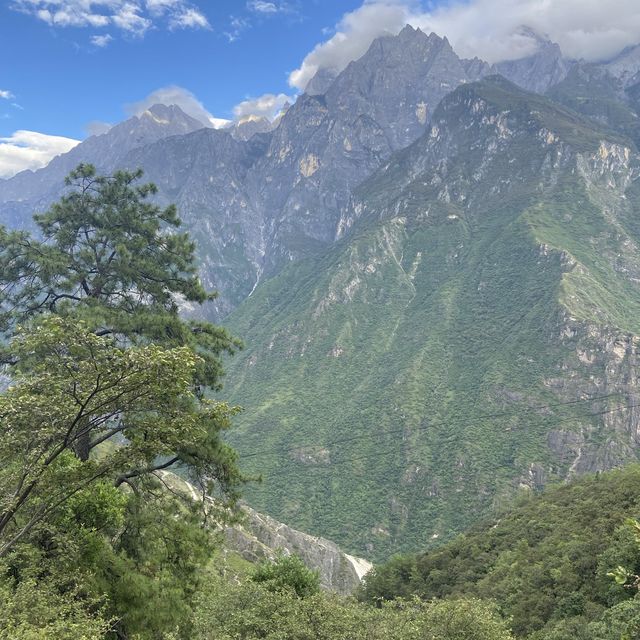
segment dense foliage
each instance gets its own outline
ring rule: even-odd
[[[492,521],[476,526],[455,540],[429,553],[396,557],[367,576],[361,597],[372,602],[416,595],[424,598],[463,597],[471,595],[498,601],[502,612],[513,619],[513,630],[517,635],[553,639],[579,637],[599,639],[598,630],[614,624],[622,628],[622,620],[637,620],[640,615],[640,600],[634,599],[636,590],[615,582],[609,574],[618,566],[624,566],[634,573],[640,573],[640,545],[626,519],[640,513],[640,467],[633,467],[577,480],[568,485],[551,489],[540,496],[523,498],[518,506]]]
[[[259,640],[510,640],[511,636],[506,622],[501,618],[494,605],[474,599],[455,600],[436,603],[426,603],[415,600],[395,603],[379,608],[329,594],[317,593],[301,599],[293,589],[273,590],[251,581],[238,585],[212,581],[208,590],[200,595],[197,613],[195,640]]]
[[[285,589],[291,590],[300,598],[309,597],[320,592],[320,582],[319,571],[310,570],[297,555],[290,556],[280,555],[274,562],[264,561],[257,566],[252,576],[253,582],[263,585],[269,591],[279,591]]]
[[[128,341],[149,340],[169,346],[187,345],[200,354],[197,383],[216,388],[222,374],[220,354],[232,351],[239,345],[225,330],[210,323],[184,320],[178,313],[180,303],[201,304],[215,295],[204,290],[197,276],[194,257],[195,246],[186,232],[178,232],[181,221],[174,206],[161,208],[149,199],[157,192],[154,184],[138,184],[143,172],[118,171],[112,176],[99,176],[92,165],[80,165],[67,179],[68,192],[45,213],[34,216],[39,232],[39,238],[25,231],[8,231],[0,228],[0,316],[5,329],[11,332],[16,324],[43,313],[70,314],[83,319],[100,334],[124,337]]]

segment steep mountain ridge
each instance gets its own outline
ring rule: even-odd
[[[81,162],[95,164],[102,172],[110,172],[121,165],[127,153],[136,148],[143,147],[166,137],[190,133],[204,127],[202,123],[188,115],[175,105],[169,106],[158,104],[146,110],[139,116],[134,116],[116,125],[103,134],[90,137],[67,153],[57,156],[45,167],[36,171],[26,170],[7,180],[0,182],[0,223],[13,227],[27,227],[31,225],[31,218],[34,212],[44,210],[59,197],[63,190],[65,177]]]
[[[353,188],[378,167],[393,152],[412,142],[425,130],[431,112],[443,96],[461,83],[476,79],[469,75],[446,39],[406,26],[398,36],[379,37],[360,59],[349,64],[321,95],[302,95],[289,110],[273,135],[269,150],[249,178],[261,194],[265,211],[273,213],[265,229],[265,274],[273,274],[284,264],[330,245],[343,230],[340,221]]]
[[[222,157],[231,146],[219,135],[221,150],[213,154],[223,173],[244,174],[243,182],[233,181],[236,196],[229,195],[228,185],[208,178],[196,187],[201,196],[194,200],[180,198],[181,213],[187,226],[198,233],[202,254],[215,256],[203,262],[202,278],[222,294],[209,311],[218,320],[244,300],[263,278],[277,273],[283,266],[313,252],[322,252],[346,231],[346,213],[352,190],[396,151],[411,143],[424,132],[439,101],[459,84],[475,81],[497,70],[526,88],[543,89],[561,80],[571,66],[557,45],[527,29],[522,33],[538,42],[538,50],[527,58],[492,66],[478,59],[462,60],[455,54],[447,39],[407,26],[397,35],[377,38],[366,53],[339,74],[321,69],[307,92],[274,123],[254,119],[223,130],[249,147],[241,155],[252,158],[250,172],[232,167],[238,156]],[[175,159],[159,141],[173,136],[191,134],[201,128],[201,133],[186,139],[197,147],[208,135],[200,122],[183,113],[177,106],[157,106],[116,126],[104,135],[92,137],[36,173],[26,172],[0,184],[0,220],[11,226],[28,226],[32,211],[44,209],[61,194],[63,177],[80,161],[92,162],[106,172],[118,165],[132,166],[133,159],[144,167],[166,166],[163,172],[154,171],[162,200],[167,201],[174,192],[169,174],[184,175],[183,156]],[[202,234],[198,230],[225,227],[231,219],[237,220],[235,233],[226,233],[224,257],[215,235]],[[262,144],[263,153],[258,157],[257,148]],[[622,69],[628,57],[617,65]],[[260,142],[251,141],[256,134]]]
[[[107,134],[86,140],[71,153],[55,159],[48,167],[33,174],[22,174],[0,186],[0,218],[13,226],[23,225],[34,209],[41,210],[61,194],[63,176],[81,160],[95,163],[102,170],[110,171],[115,165],[143,166],[158,185],[161,202],[176,198],[176,179],[200,194],[192,198],[184,188],[177,197],[185,224],[197,234],[203,259],[202,278],[222,294],[210,308],[212,317],[221,318],[251,293],[262,278],[273,274],[290,262],[328,248],[345,230],[341,222],[353,188],[379,167],[395,151],[415,140],[426,129],[430,115],[441,98],[462,82],[474,81],[489,68],[479,61],[460,61],[446,39],[407,26],[399,35],[376,39],[366,54],[329,82],[325,94],[301,96],[280,118],[274,131],[262,121],[254,132],[239,127],[221,130],[215,136],[173,106],[172,117],[151,111],[111,129]],[[194,157],[214,139],[219,148],[199,157],[202,167],[186,160],[191,144]],[[225,136],[247,145],[244,150],[226,140]],[[174,140],[175,126],[188,129]],[[208,231],[226,229],[223,239]],[[192,167],[193,177],[186,176],[185,166]],[[216,180],[216,172],[233,180]]]
[[[522,88],[535,92],[542,93],[563,80],[576,62],[565,59],[559,45],[540,35],[530,28],[520,27],[519,34],[535,42],[536,50],[533,54],[519,59],[500,62],[493,66],[492,71],[502,75]]]
[[[227,321],[239,336],[251,336],[247,351],[229,365],[228,395],[246,408],[234,440],[250,468],[261,468],[265,481],[250,493],[252,504],[297,527],[334,538],[346,548],[378,559],[393,551],[426,546],[452,535],[523,487],[534,489],[577,472],[607,468],[635,459],[637,448],[637,381],[634,371],[640,305],[638,233],[633,214],[638,206],[638,159],[631,142],[540,96],[522,91],[500,77],[461,86],[445,98],[434,114],[430,131],[357,189],[349,213],[350,234],[320,258],[299,262],[263,285]]]

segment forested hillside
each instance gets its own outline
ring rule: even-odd
[[[511,618],[514,633],[519,637],[550,639],[619,640],[623,638],[637,638],[640,633],[640,602],[633,576],[622,584],[613,580],[616,567],[624,567],[630,575],[640,573],[640,548],[637,525],[631,520],[640,516],[640,467],[635,465],[623,470],[599,474],[551,488],[539,496],[523,495],[517,505],[475,526],[451,542],[431,552],[415,555],[399,556],[375,569],[367,578],[361,597],[371,602],[415,595],[425,599],[473,596],[496,600],[503,614]]]
[[[227,321],[237,335],[250,337],[246,350],[229,364],[229,397],[246,407],[233,440],[250,468],[263,472],[265,482],[247,492],[255,505],[298,527],[327,535],[358,553],[380,560],[395,552],[439,544],[506,501],[523,487],[535,490],[575,473],[605,469],[634,460],[637,421],[636,342],[640,304],[637,211],[640,205],[636,181],[638,161],[632,142],[545,98],[523,91],[498,76],[460,87],[444,99],[434,114],[431,130],[358,188],[347,219],[351,230],[328,254],[294,264],[264,284]]]

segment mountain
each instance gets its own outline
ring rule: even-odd
[[[538,47],[532,56],[497,66],[458,57],[446,39],[407,26],[400,34],[376,39],[365,54],[340,72],[319,72],[306,92],[274,123],[254,119],[223,130],[207,129],[175,107],[158,106],[86,141],[39,172],[26,172],[0,184],[0,220],[25,227],[32,213],[60,197],[63,176],[80,161],[94,162],[102,169],[143,167],[162,204],[176,202],[186,227],[196,239],[204,284],[221,292],[205,313],[213,320],[223,319],[248,347],[229,363],[225,396],[246,407],[233,438],[249,470],[264,473],[264,483],[249,490],[251,505],[294,527],[333,539],[350,552],[381,559],[396,551],[427,547],[449,538],[523,489],[534,490],[579,473],[614,467],[636,459],[638,423],[635,366],[640,313],[639,200],[638,116],[640,85],[633,80],[634,54],[629,49],[612,67],[567,61],[557,46],[532,32]],[[498,69],[521,85],[547,94],[531,93],[492,73]]]
[[[407,26],[398,36],[383,37],[375,40],[362,58],[349,64],[321,95],[304,95],[290,108],[273,134],[269,148],[248,179],[254,192],[259,193],[265,211],[263,228],[264,264],[257,278],[277,272],[284,264],[325,248],[344,232],[342,217],[353,188],[378,167],[395,151],[412,142],[425,130],[431,112],[443,96],[461,83],[472,80],[446,39]]]
[[[38,172],[21,174],[0,185],[0,220],[14,226],[24,226],[34,209],[41,210],[61,194],[64,175],[80,161],[95,163],[101,169],[109,171],[115,166],[144,167],[159,187],[162,202],[177,200],[186,226],[196,234],[203,258],[202,275],[205,282],[222,292],[210,309],[211,318],[219,319],[245,299],[264,277],[275,274],[282,266],[307,255],[324,251],[346,230],[342,219],[354,187],[374,171],[395,151],[414,141],[426,128],[435,105],[458,84],[476,79],[489,68],[478,61],[461,61],[446,39],[407,26],[398,36],[383,37],[373,42],[367,53],[334,78],[323,95],[302,95],[273,126],[262,121],[253,121],[213,134],[175,107],[155,107],[138,118],[128,120],[102,136],[91,138]],[[243,150],[228,137],[247,145]],[[197,164],[188,159],[198,157]]]
[[[263,116],[246,116],[233,125],[232,134],[234,138],[246,141],[258,133],[267,133],[271,131],[276,127],[278,123],[270,121],[269,119]]]
[[[493,67],[493,72],[502,75],[522,88],[539,93],[543,93],[551,87],[562,81],[575,63],[565,58],[558,44],[551,41],[547,38],[541,36],[528,27],[521,27],[518,31],[519,35],[534,42],[537,50],[531,55],[519,59],[500,62]]]
[[[640,232],[635,213],[640,206],[637,178],[640,165],[633,143],[575,112],[497,77],[461,86],[442,100],[425,135],[390,160],[355,191],[344,222],[351,231],[323,255],[299,261],[264,283],[224,322],[248,343],[246,351],[229,363],[226,396],[245,407],[233,440],[250,471],[261,471],[265,480],[248,493],[252,505],[295,527],[332,538],[348,550],[381,559],[396,551],[427,547],[452,536],[523,488],[534,490],[577,473],[610,468],[636,459],[638,423],[635,366],[640,322]]]
[[[43,210],[53,201],[58,198],[64,187],[64,178],[81,162],[95,164],[101,171],[108,172],[118,167],[128,152],[166,137],[188,133],[203,128],[203,124],[185,113],[176,105],[168,106],[158,104],[145,111],[139,116],[135,116],[113,127],[104,134],[90,137],[67,153],[56,157],[45,167],[36,171],[26,170],[9,179],[0,182],[0,223],[18,227],[28,226],[34,210]]]
[[[625,49],[612,60],[603,65],[607,72],[614,77],[620,79],[625,86],[638,83],[640,80],[640,45],[635,45]]]
[[[243,519],[241,523],[225,529],[225,550],[235,553],[248,562],[253,563],[276,558],[278,553],[294,554],[301,558],[308,567],[319,572],[321,586],[325,589],[344,595],[351,595],[360,584],[362,577],[373,568],[368,561],[345,554],[332,541],[319,537],[315,537],[291,528],[266,515],[258,513],[249,507],[243,506]]]
[[[221,550],[224,562],[217,564],[219,569],[245,568],[244,573],[250,573],[254,564],[268,560],[275,560],[278,554],[297,555],[309,568],[318,572],[322,589],[349,596],[358,588],[364,575],[372,569],[372,565],[367,560],[346,554],[332,541],[319,537],[315,537],[291,528],[267,515],[259,513],[244,504],[239,510],[237,520],[225,526],[223,531],[224,541]],[[197,501],[202,499],[201,493],[192,485],[184,479],[172,472],[164,471],[161,476],[167,488],[184,496]]]
[[[145,177],[159,186],[158,200],[162,204],[176,203],[184,221],[197,244],[203,282],[210,289],[220,289],[224,294],[210,304],[208,311],[213,317],[222,317],[249,295],[254,284],[256,271],[260,268],[263,252],[261,229],[262,210],[259,206],[258,199],[247,183],[249,171],[264,154],[270,138],[257,133],[247,141],[239,140],[228,131],[206,128],[184,136],[173,136],[131,151],[122,161],[122,166],[131,169],[145,167]]]

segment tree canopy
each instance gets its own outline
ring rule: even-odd
[[[0,228],[0,326],[10,334],[17,324],[44,313],[71,314],[82,319],[100,335],[112,334],[131,342],[143,340],[175,346],[188,345],[200,354],[196,378],[199,384],[217,388],[222,374],[220,354],[234,351],[240,344],[223,329],[207,322],[184,319],[179,313],[181,303],[201,304],[216,295],[205,291],[198,277],[194,256],[195,246],[188,233],[176,231],[182,225],[175,206],[161,207],[150,200],[157,190],[153,184],[138,184],[143,171],[118,171],[112,176],[99,176],[92,165],[81,164],[65,179],[69,191],[45,213],[34,216],[40,238],[25,231],[10,231]]]
[[[205,389],[220,390],[223,353],[232,353],[240,344],[223,329],[206,321],[183,318],[181,304],[201,304],[210,298],[197,277],[192,240],[182,231],[175,207],[161,208],[151,200],[156,187],[140,183],[141,171],[99,176],[90,165],[80,165],[67,179],[68,192],[44,214],[35,216],[39,234],[0,229],[0,316],[3,362],[9,366],[10,386],[0,397],[0,600],[8,620],[0,624],[0,637],[11,630],[12,638],[65,637],[150,639],[190,637],[193,598],[217,541],[205,524],[208,518],[219,524],[230,521],[243,479],[234,453],[222,437],[237,409],[211,397]],[[166,475],[171,467],[188,478],[193,496],[174,490]],[[36,589],[32,614],[25,606],[25,592]]]

